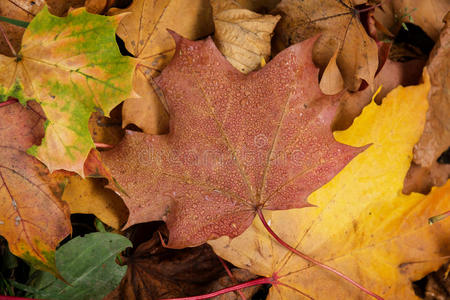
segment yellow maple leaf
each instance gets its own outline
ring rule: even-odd
[[[365,151],[352,160],[335,178],[307,198],[315,207],[282,211],[265,211],[264,215],[272,229],[285,241],[300,251],[336,269],[386,299],[416,299],[411,283],[439,267],[450,253],[450,218],[428,225],[428,218],[450,209],[450,181],[446,186],[434,189],[430,195],[412,194],[408,196],[401,193],[404,177],[410,165],[413,147],[422,133],[427,107],[427,94],[430,86],[428,77],[425,71],[425,83],[410,87],[399,87],[388,94],[380,107],[372,101],[349,129],[335,134],[337,141],[354,146],[372,145]],[[252,226],[240,236],[231,240],[227,236],[210,242],[217,254],[239,267],[247,269],[258,275],[270,277],[276,274],[280,281],[271,288],[268,299],[303,299],[301,292],[315,299],[373,299],[335,274],[306,261],[279,245],[268,233],[259,220],[255,219]]]

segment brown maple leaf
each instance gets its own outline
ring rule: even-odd
[[[124,200],[130,211],[127,227],[137,223],[158,220],[165,220],[170,232],[169,247],[179,248],[201,244],[208,240],[225,235],[232,237],[238,236],[250,225],[258,209],[278,210],[310,206],[305,199],[313,191],[327,182],[364,148],[355,148],[335,142],[330,128],[339,96],[326,96],[320,91],[317,81],[318,70],[312,62],[312,49],[316,38],[310,39],[284,50],[261,70],[244,75],[234,68],[219,52],[210,38],[202,41],[192,42],[174,34],[177,46],[173,60],[156,80],[166,98],[171,118],[169,135],[154,136],[128,131],[124,139],[115,149],[103,153],[102,157],[117,181],[125,190]]]
[[[363,80],[371,86],[378,66],[378,54],[376,42],[367,35],[359,19],[359,12],[355,7],[365,1],[339,0],[282,0],[271,13],[283,16],[275,31],[274,50],[281,49],[321,33],[321,35],[313,50],[313,61],[325,72],[320,82],[327,94],[333,94],[341,91],[344,87],[351,91],[358,91]]]
[[[227,277],[224,267],[209,245],[202,245],[198,247],[173,250],[165,248],[160,241],[160,235],[154,233],[151,239],[138,246],[132,255],[123,258],[124,263],[128,266],[126,274],[117,288],[103,300],[118,300],[122,299],[135,300],[144,300],[192,296],[210,292],[233,285]],[[233,269],[237,274],[242,275],[239,279],[253,280],[256,276],[243,269]],[[229,299],[241,299],[231,292]],[[142,228],[149,229],[146,223]],[[251,287],[247,292],[254,291]]]
[[[39,143],[44,135],[44,115],[39,105],[35,102],[29,102],[27,108],[18,103],[4,104],[0,107],[0,234],[6,238],[10,249],[13,254],[22,258],[35,267],[52,273],[59,277],[55,264],[54,251],[59,242],[71,232],[70,213],[68,205],[55,196],[56,191],[60,192],[57,187],[58,183],[50,177],[48,169],[36,159],[25,152],[33,144]]]

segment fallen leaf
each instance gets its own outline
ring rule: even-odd
[[[317,83],[318,70],[313,64],[311,54],[315,39],[311,39],[283,51],[261,70],[244,75],[227,62],[210,38],[203,41],[193,42],[174,34],[177,44],[177,50],[173,60],[156,80],[165,95],[171,117],[170,134],[154,136],[136,132],[127,131],[123,141],[112,150],[102,153],[102,158],[114,177],[127,193],[123,198],[131,213],[126,228],[137,223],[159,220],[165,221],[170,231],[169,247],[176,248],[198,245],[223,235],[234,237],[243,232],[251,223],[258,207],[274,210],[309,206],[305,199],[310,193],[328,181],[356,155],[365,149],[351,147],[334,141],[330,128],[339,96],[327,96],[321,93]]]
[[[422,28],[427,34],[431,38],[436,41],[439,37],[439,32],[444,25],[443,21],[444,17],[450,9],[450,2],[447,0],[430,0],[426,1],[420,0],[390,0],[382,3],[382,9],[375,9],[375,18],[386,28],[395,34],[399,31],[403,22],[412,23]]]
[[[113,228],[118,229],[125,223],[128,217],[128,210],[120,197],[111,190],[104,188],[104,184],[97,180],[91,178],[83,179],[78,176],[73,176],[69,178],[62,197],[62,200],[66,202],[70,207],[70,211],[72,214],[76,213],[93,214],[106,224]]]
[[[41,273],[41,277],[36,280],[34,286],[38,291],[33,296],[37,298],[54,299],[70,299],[74,300],[91,299],[101,299],[117,286],[127,270],[127,266],[119,266],[115,261],[117,255],[128,247],[132,247],[131,242],[123,236],[117,234],[96,232],[81,237],[77,237],[71,240],[59,248],[56,252],[56,260],[58,269],[70,285],[59,280],[48,273]]]
[[[134,91],[138,94],[135,98],[128,98],[124,103],[122,107],[122,127],[125,127],[130,124],[134,124],[140,128],[144,132],[150,134],[163,134],[168,132],[169,128],[169,116],[165,107],[160,99],[164,99],[158,88],[154,82],[152,75],[146,74],[147,68],[144,66],[138,65],[135,69],[134,73],[133,86]],[[138,96],[140,95],[145,95],[142,97]]]
[[[448,58],[450,57],[450,12],[446,17],[446,25],[442,32],[440,37],[430,55],[427,67],[430,75],[431,87],[428,99],[430,105],[424,130],[421,138],[415,147],[414,152],[414,162],[419,165],[426,168],[431,166],[442,153],[450,147],[450,92],[448,87],[450,86],[450,77],[448,73],[450,68],[450,62]],[[447,179],[448,178],[443,178],[444,183]]]
[[[261,13],[267,12],[271,10],[276,7],[280,0],[244,0],[218,1],[214,0],[210,2],[213,10],[222,11],[222,10],[242,8]]]
[[[65,169],[83,175],[83,164],[94,144],[89,133],[88,122],[91,112],[101,108],[107,117],[110,111],[130,94],[131,87],[133,64],[131,59],[120,55],[115,39],[115,26],[119,21],[119,17],[108,17],[89,14],[82,9],[75,10],[65,18],[53,17],[45,7],[32,21],[27,28],[22,43],[22,48],[17,57],[0,56],[0,101],[4,101],[9,95],[18,98],[24,103],[28,100],[35,99],[41,104],[47,118],[46,135],[40,146],[34,146],[27,151],[44,163],[50,170]]]
[[[25,107],[18,103],[14,103],[0,108],[0,234],[7,239],[10,250],[15,255],[20,257],[36,268],[48,271],[59,276],[55,266],[54,251],[59,242],[71,232],[70,215],[68,206],[53,194],[48,170],[45,166],[25,152],[27,148],[40,141],[44,133],[44,120],[42,111],[37,103],[29,102],[29,106]]]
[[[450,277],[448,276],[450,271],[450,263],[446,263],[448,264],[442,266],[438,271],[434,272],[427,277],[428,281],[427,279],[425,290],[425,300],[443,299],[447,298],[450,293]]]
[[[448,13],[445,18],[446,22],[446,26],[442,30],[441,35],[430,55],[427,67],[430,73],[431,89],[428,98],[430,107],[427,113],[427,119],[424,131],[419,141],[414,148],[414,158],[405,180],[403,192],[408,194],[412,192],[428,193],[433,186],[440,186],[444,184],[450,176],[450,165],[438,162],[438,158],[450,147],[450,122],[448,117],[450,113],[450,98],[448,87],[450,84],[450,80],[447,73],[450,66],[448,59],[450,52],[450,46],[449,42],[450,32],[449,22],[450,14]]]
[[[425,83],[417,86],[399,87],[390,93],[379,107],[374,101],[368,106],[347,131],[336,132],[335,136],[338,141],[356,146],[372,143],[371,147],[356,157],[336,176],[328,183],[310,195],[308,201],[316,206],[299,210],[264,212],[265,217],[274,231],[285,241],[300,251],[336,269],[386,299],[419,299],[413,292],[411,281],[417,280],[436,269],[447,260],[450,253],[450,218],[428,225],[428,218],[449,210],[450,206],[450,182],[442,188],[435,188],[430,195],[414,194],[407,196],[401,193],[404,177],[410,165],[413,146],[419,138],[424,126],[427,107],[426,97],[429,89],[429,80],[425,78]],[[373,299],[336,275],[302,259],[278,244],[267,232],[258,219],[241,236],[231,239],[226,237],[210,242],[217,254],[239,267],[248,269],[255,274],[270,277],[275,273],[284,286],[279,284],[271,288],[268,299],[296,299],[300,297],[298,290],[315,299]]]
[[[88,124],[91,135],[94,143],[98,143],[107,145],[112,146],[118,143],[122,138],[124,134],[121,125],[120,111],[114,109],[111,113],[110,118],[105,117],[101,112],[95,112],[91,114]]]
[[[336,117],[333,126],[333,130],[343,130],[349,128],[356,116],[359,116],[365,106],[370,103],[374,91],[381,87],[380,92],[376,95],[375,100],[379,105],[383,98],[396,87],[399,85],[406,86],[415,85],[419,83],[422,71],[426,61],[420,60],[413,60],[406,62],[395,62],[389,59],[385,63],[385,64],[375,78],[373,85],[361,91],[355,92],[346,92],[341,99]]]
[[[321,90],[324,94],[331,95],[336,94],[343,90],[345,86],[344,80],[342,77],[341,73],[337,64],[337,57],[339,53],[340,47],[338,47],[330,59],[328,64],[325,68],[321,78],[319,86]]]
[[[446,163],[440,163],[436,161],[429,167],[425,168],[418,165],[412,162],[405,179],[403,190],[403,193],[408,194],[415,192],[424,194],[428,194],[434,186],[440,186],[444,185],[450,173],[450,164]]]
[[[225,274],[224,269],[220,263],[219,259],[208,245],[204,245],[197,247],[178,250],[169,249],[165,248],[161,245],[159,235],[155,233],[151,239],[137,247],[134,253],[129,257],[124,258],[124,262],[128,267],[127,273],[118,287],[105,298],[105,300],[123,299],[136,300],[158,299],[167,298],[189,296],[210,292],[210,284]]]
[[[103,14],[113,7],[116,7],[121,5],[126,2],[128,2],[125,0],[85,0],[84,7],[85,5],[86,9],[89,13],[98,14]]]
[[[35,15],[42,9],[45,4],[45,0],[9,0],[0,2],[0,16],[21,21],[30,22]],[[6,36],[10,42],[16,53],[20,50],[21,41],[25,30],[25,28],[10,24],[2,21],[0,25],[4,31]],[[10,56],[14,56],[9,47],[3,35],[1,35],[0,42],[0,54]]]
[[[313,57],[314,62],[324,71],[338,48],[337,65],[341,74],[337,74],[336,81],[341,75],[344,80],[345,87],[351,91],[357,91],[364,79],[369,85],[373,85],[373,81],[378,65],[378,52],[376,42],[368,36],[356,15],[356,11],[353,7],[352,1],[346,0],[339,1],[335,0],[322,0],[318,1],[312,0],[301,1],[295,0],[282,0],[272,13],[281,15],[282,18],[275,30],[274,47],[278,51],[286,47],[321,33],[321,35],[314,48]]]
[[[156,92],[148,90],[153,88],[150,81],[159,74],[170,61],[175,50],[175,43],[166,29],[175,31],[187,38],[194,40],[209,35],[213,30],[213,24],[211,14],[211,8],[208,0],[196,0],[190,1],[188,6],[184,0],[157,0],[153,1],[135,0],[128,8],[119,10],[115,9],[110,11],[109,14],[115,14],[129,12],[122,20],[117,31],[118,36],[124,41],[127,50],[138,59],[139,69],[135,71],[135,76],[133,86],[134,90],[139,96],[130,101],[125,101],[123,108],[123,128],[131,122],[148,134],[160,134],[167,133],[168,123],[168,115]],[[137,100],[140,95],[141,101]]]
[[[84,6],[84,4],[85,0],[45,0],[48,6],[48,11],[49,9],[50,13],[56,16],[61,17],[66,16],[70,9],[73,8],[78,8]]]
[[[213,10],[213,16],[215,28],[214,39],[217,47],[221,52],[233,66],[245,74],[257,69],[260,65],[262,57],[268,62],[271,51],[271,38],[275,27],[280,18],[279,16],[265,15],[258,14],[247,9],[239,8],[237,9]],[[234,3],[234,0],[211,0],[214,8],[214,2],[227,2]]]

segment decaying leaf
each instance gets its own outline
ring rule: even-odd
[[[0,2],[0,16],[21,21],[30,22],[35,15],[42,9],[45,4],[45,0],[9,0]],[[5,22],[1,22],[0,25],[4,31],[16,53],[20,50],[21,41],[25,30],[25,28],[10,24]],[[14,56],[9,47],[4,37],[0,33],[0,54],[10,56]]]
[[[54,251],[59,242],[71,232],[69,207],[55,196],[49,186],[51,184],[47,168],[41,163],[26,153],[26,149],[34,144],[39,143],[44,133],[44,120],[42,111],[37,103],[29,102],[29,106],[25,107],[18,103],[11,104],[0,108],[0,234],[8,240],[9,247],[12,253],[22,258],[36,268],[48,271],[59,276],[55,266]]]
[[[126,0],[85,0],[84,6],[85,6],[87,11],[91,13],[98,14],[102,14],[106,12],[113,7],[115,7],[124,3],[129,2]]]
[[[303,1],[295,0],[282,0],[272,12],[283,16],[275,30],[275,50],[283,49],[288,46],[321,33],[320,37],[314,48],[313,58],[315,63],[324,71],[334,54],[338,50],[337,63],[340,72],[335,80],[342,76],[346,87],[351,91],[358,90],[363,79],[371,86],[378,66],[378,52],[376,42],[368,36],[356,15],[356,11],[353,7],[353,1],[347,0],[338,1],[334,0],[307,0]],[[333,80],[331,77],[326,80]]]
[[[111,190],[104,188],[104,184],[94,179],[89,178],[83,179],[78,176],[73,176],[69,178],[62,197],[62,200],[66,202],[70,207],[70,211],[72,214],[76,213],[93,214],[106,224],[113,228],[118,229],[125,223],[128,217],[128,210],[120,197]]]
[[[436,162],[440,155],[450,147],[450,93],[449,89],[450,83],[450,78],[449,74],[450,66],[450,13],[448,13],[445,20],[446,24],[430,56],[427,68],[430,74],[431,86],[430,92],[428,96],[430,107],[427,113],[427,120],[423,134],[414,150],[414,162],[418,165],[425,168],[429,168]],[[441,185],[445,183],[450,174],[448,174],[442,178],[434,178],[435,181]]]
[[[139,70],[136,70],[133,87],[136,93],[142,98],[139,103],[135,96],[133,101],[125,101],[123,109],[124,128],[128,123],[133,123],[149,134],[161,134],[167,132],[168,124],[168,115],[158,97],[157,91],[148,92],[154,87],[148,81],[160,74],[161,70],[169,63],[175,50],[175,43],[166,29],[175,31],[187,38],[194,40],[209,35],[213,30],[213,25],[209,0],[198,0],[190,1],[188,6],[184,0],[135,0],[129,8],[121,10],[114,9],[108,13],[115,14],[126,12],[131,12],[123,18],[118,28],[117,33],[124,42],[127,49],[139,61]]]
[[[281,1],[279,0],[244,0],[218,1],[214,0],[210,2],[213,10],[221,11],[231,9],[237,9],[242,8],[261,13],[269,12],[271,10]]]
[[[338,110],[333,126],[333,130],[343,130],[349,128],[355,117],[359,116],[365,106],[370,103],[374,91],[381,87],[380,92],[376,95],[375,100],[379,105],[383,98],[398,85],[407,86],[419,84],[419,82],[425,61],[419,60],[413,60],[403,63],[393,61],[388,59],[381,70],[375,78],[373,87],[372,85],[361,91],[355,92],[345,92],[342,98],[341,98]]]
[[[223,57],[210,38],[203,41],[193,42],[174,34],[177,44],[176,53],[172,61],[156,80],[165,95],[171,117],[170,132],[166,135],[154,136],[128,131],[120,144],[111,151],[103,152],[102,158],[114,177],[127,193],[123,198],[130,211],[130,216],[126,227],[138,223],[156,220],[165,220],[170,232],[169,247],[181,248],[200,244],[223,235],[234,237],[243,232],[251,223],[258,207],[274,210],[310,206],[304,199],[312,192],[330,179],[364,148],[357,148],[338,143],[332,137],[330,126],[335,113],[338,96],[327,96],[321,93],[317,81],[318,70],[313,64],[311,54],[315,39],[311,39],[286,49],[260,70],[246,75],[237,70]]]
[[[69,10],[74,8],[78,8],[83,6],[85,2],[85,0],[45,0],[48,6],[48,8],[51,14],[61,17],[66,16]]]
[[[225,275],[225,271],[216,255],[215,255],[210,246],[204,245],[198,247],[179,250],[167,249],[161,245],[159,235],[155,233],[151,239],[137,247],[134,253],[129,257],[124,258],[124,262],[128,267],[127,272],[120,285],[113,292],[109,294],[105,300],[120,300],[124,299],[135,300],[147,300],[178,297],[192,296],[205,293],[212,291],[211,285],[219,278]]]
[[[110,146],[117,144],[122,138],[124,134],[124,132],[121,127],[120,110],[113,110],[111,113],[110,118],[104,117],[101,113],[97,112],[92,113],[88,124],[91,135],[94,143],[98,143],[103,144]]]
[[[45,7],[30,23],[23,37],[22,48],[17,57],[0,56],[0,101],[4,101],[9,95],[18,98],[24,103],[28,100],[35,99],[41,104],[47,118],[46,135],[39,147],[34,146],[29,151],[45,164],[50,170],[65,169],[83,175],[83,163],[94,145],[88,129],[88,119],[95,108],[101,109],[107,117],[110,111],[128,96],[131,90],[132,72],[134,65],[131,59],[120,55],[115,39],[115,27],[120,17],[108,17],[89,14],[83,9],[74,10],[67,18],[53,17]]]
[[[375,12],[375,17],[381,24],[392,32],[396,34],[401,27],[403,22],[413,23],[421,27],[435,42],[439,37],[439,32],[444,25],[443,20],[445,16],[450,9],[450,2],[447,0],[429,0],[425,1],[421,0],[391,0],[382,2],[382,9],[377,9]]]
[[[438,269],[450,253],[450,219],[445,219],[432,225],[428,224],[428,217],[450,210],[450,182],[442,188],[435,188],[430,195],[414,194],[407,196],[401,193],[404,177],[410,165],[413,147],[422,132],[428,105],[426,99],[429,88],[429,80],[425,77],[425,83],[417,86],[397,88],[388,95],[380,107],[373,101],[346,131],[334,133],[337,140],[354,146],[360,146],[371,143],[371,147],[351,161],[341,172],[328,183],[310,195],[307,201],[317,206],[298,210],[265,212],[265,216],[273,229],[282,239],[302,252],[338,270],[386,299],[419,299],[413,292],[411,281],[419,279],[431,271]],[[231,240],[226,237],[209,242],[217,253],[237,266],[245,268],[258,275],[271,276],[276,273],[280,282],[288,286],[276,285],[271,288],[268,299],[296,299],[300,297],[296,289],[315,299],[373,299],[336,275],[307,262],[281,246],[269,235],[258,219],[240,236]]]
[[[215,27],[214,38],[217,47],[221,52],[233,66],[245,74],[257,69],[260,65],[262,57],[268,62],[271,52],[271,38],[275,27],[280,18],[279,16],[266,15],[262,15],[243,8],[236,8],[238,9],[213,10],[214,23]],[[219,7],[213,4],[216,2],[225,2],[234,3],[234,0],[212,0],[213,7]]]

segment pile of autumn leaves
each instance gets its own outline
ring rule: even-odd
[[[268,294],[270,299],[299,299],[303,293],[315,299],[351,299],[367,296],[337,276],[299,258],[276,242],[255,217],[255,208],[262,208],[270,226],[284,241],[317,260],[324,262],[387,299],[414,299],[411,282],[439,268],[450,254],[448,217],[429,226],[428,218],[450,211],[448,166],[437,164],[438,157],[450,146],[449,118],[448,77],[448,3],[435,1],[433,11],[443,12],[440,16],[428,13],[429,6],[420,1],[391,1],[376,8],[363,1],[332,1],[210,1],[134,0],[127,9],[113,8],[119,1],[85,1],[87,10],[110,17],[88,14],[84,8],[73,10],[63,19],[50,14],[61,9],[57,1],[20,3],[30,23],[20,41],[23,32],[12,26],[5,27],[13,48],[2,49],[0,60],[0,102],[0,130],[0,234],[8,240],[10,251],[35,267],[75,284],[70,288],[61,282],[45,288],[50,298],[89,298],[87,291],[76,297],[77,276],[63,273],[54,252],[59,242],[71,233],[70,213],[92,213],[119,233],[133,224],[163,220],[169,231],[168,247],[181,248],[209,243],[220,257],[259,276],[278,278]],[[389,58],[390,45],[381,41],[391,37],[411,18],[437,43],[427,61],[395,62]],[[412,186],[409,190],[423,190],[438,184],[429,194],[403,194],[406,173],[412,178],[426,172],[425,186]],[[129,270],[121,286],[110,298],[129,296],[125,291],[134,273]],[[98,287],[96,297],[105,296],[120,280],[120,276]],[[125,131],[114,125],[116,120],[139,127],[143,132]],[[121,56],[115,40],[116,32],[133,58]],[[111,268],[116,254],[129,244],[124,242],[108,255]],[[109,180],[109,190],[89,177],[103,177]],[[164,294],[146,295],[157,299]],[[112,110],[124,100],[120,109]]]

